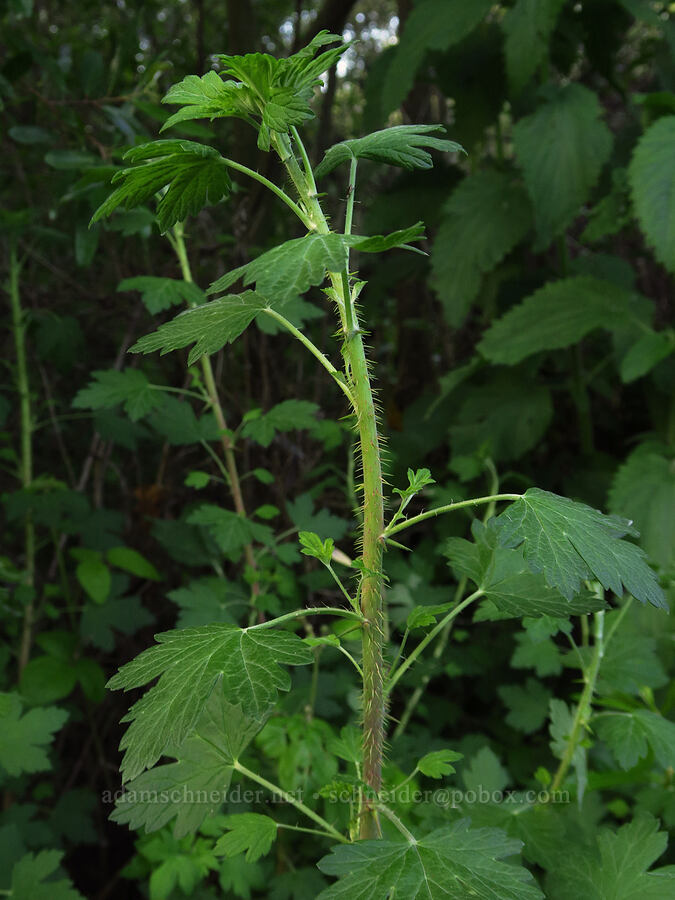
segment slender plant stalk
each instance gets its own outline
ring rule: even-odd
[[[363,478],[363,498],[362,559],[364,568],[360,594],[361,609],[365,619],[362,630],[363,710],[363,779],[376,794],[380,792],[385,725],[384,665],[383,654],[384,622],[382,591],[382,533],[384,529],[384,509],[382,471],[376,412],[363,338],[352,302],[347,261],[344,272],[329,272],[341,316],[344,338],[343,353],[358,427]],[[305,164],[305,173],[300,167],[288,140],[279,136],[275,145],[312,223],[313,230],[321,234],[329,233],[328,223],[318,200],[316,186],[302,142],[296,132],[294,136]],[[366,803],[361,818],[361,838],[373,838],[380,834],[377,810]],[[355,192],[349,192],[347,224],[350,228]],[[354,183],[354,170],[350,174],[350,184]]]
[[[202,370],[207,393],[220,430],[221,442],[227,471],[229,478],[229,484],[236,512],[241,518],[246,518],[246,509],[243,497],[233,446],[216,384],[212,366],[209,355],[204,355],[201,359]],[[172,243],[176,252],[183,277],[186,282],[193,282],[191,270],[184,239],[183,228],[181,224],[174,226]],[[254,573],[258,572],[252,545],[249,541],[244,547],[245,559],[248,567]],[[259,586],[256,579],[251,587],[254,598],[259,592]]]
[[[519,499],[523,495],[517,494],[508,494],[498,494],[456,502],[432,509],[393,525],[388,526],[383,533],[383,537],[388,537],[393,534],[397,533],[413,525],[424,521],[429,518],[436,517],[446,512],[451,512],[463,508],[475,506],[487,503],[493,504],[499,501],[514,501]]]
[[[459,613],[473,602],[485,593],[480,589],[470,595],[458,604],[451,610],[447,614],[420,642],[406,659],[390,676],[386,689],[386,694],[389,694],[401,677],[414,663],[419,656],[426,648],[445,628]]]
[[[348,843],[348,840],[328,822],[300,801],[291,793],[285,791],[279,786],[269,781],[240,763],[236,760],[233,765],[234,769],[281,798],[286,802],[293,806],[321,827],[326,835],[343,843]]]
[[[604,612],[596,612],[594,616],[594,650],[590,666],[584,673],[585,686],[576,709],[572,727],[563,756],[557,769],[551,784],[551,794],[559,790],[572,763],[580,738],[581,733],[586,726],[590,718],[592,710],[591,706],[600,667],[606,648],[604,637]]]
[[[17,254],[16,241],[10,242],[9,277],[9,294],[12,316],[12,325],[16,356],[16,376],[20,407],[20,432],[21,438],[20,461],[20,476],[23,490],[29,489],[33,481],[32,419],[30,393],[25,340],[25,329],[21,305],[19,283],[20,265]],[[18,661],[19,676],[28,662],[31,648],[34,611],[33,593],[35,580],[35,531],[30,511],[26,513],[24,529],[24,584],[29,592],[25,605]]]
[[[394,739],[400,737],[404,732],[417,705],[424,694],[431,679],[431,674],[425,674],[420,685],[417,686],[408,701],[400,718],[393,735]],[[443,654],[448,642],[454,620],[454,618],[446,623],[433,652],[433,660],[439,660]],[[455,603],[459,602],[466,588],[468,578],[464,575],[458,585],[455,595]]]

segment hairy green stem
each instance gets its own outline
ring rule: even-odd
[[[363,779],[377,795],[380,790],[385,727],[385,696],[383,688],[384,668],[383,653],[384,625],[382,593],[382,543],[380,536],[384,528],[383,484],[377,418],[363,340],[352,305],[347,260],[344,272],[328,272],[340,309],[345,312],[342,324],[345,334],[343,353],[358,427],[363,475],[363,572],[360,595],[361,610],[365,619],[362,631],[363,707]],[[280,137],[274,145],[296,188],[317,233],[328,234],[329,226],[317,197],[313,178],[304,175],[294,155],[288,138]],[[365,802],[361,823],[361,838],[376,838],[380,832],[376,809]],[[304,159],[306,154],[298,135],[294,135]]]
[[[243,765],[236,760],[233,764],[233,768],[249,779],[259,784],[294,807],[321,827],[326,834],[342,843],[349,843],[348,839],[324,819],[300,801],[292,794],[283,790],[280,786],[274,784]]]
[[[32,429],[30,392],[25,339],[25,328],[21,304],[19,284],[20,263],[18,259],[16,241],[10,242],[9,277],[8,289],[12,316],[12,325],[16,356],[16,369],[17,391],[19,396],[21,445],[20,452],[20,476],[23,489],[28,491],[33,481]],[[29,592],[25,605],[18,661],[19,676],[28,662],[31,648],[34,611],[33,593],[35,578],[35,532],[31,512],[26,513],[24,528],[24,584]]]
[[[515,501],[521,498],[521,494],[508,494],[498,494],[456,502],[430,510],[405,520],[399,524],[389,526],[383,531],[382,536],[384,538],[388,537],[405,529],[428,519],[445,513],[468,507],[480,505],[487,503],[491,504],[501,501]]]

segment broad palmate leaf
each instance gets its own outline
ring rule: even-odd
[[[595,578],[606,588],[621,597],[624,587],[638,600],[667,610],[667,603],[655,575],[646,563],[644,551],[636,545],[621,539],[626,535],[638,535],[628,520],[606,515],[588,506],[537,488],[531,488],[493,522],[502,545],[511,548],[523,546],[524,557],[533,571],[543,572],[548,584],[559,589],[569,600],[581,590],[581,581]]]
[[[345,236],[337,233],[319,234],[309,234],[301,238],[290,240],[261,255],[254,260],[227,273],[209,287],[208,293],[216,293],[227,289],[241,278],[245,286],[256,284],[256,290],[272,303],[284,303],[304,293],[311,287],[319,285],[324,281],[327,271],[340,272],[345,270],[348,247],[364,252],[380,252],[402,246],[423,236],[423,227],[420,222],[413,226],[385,235],[367,236],[355,235]]]
[[[221,683],[218,681],[192,734],[178,748],[168,748],[165,754],[176,758],[176,762],[154,767],[127,783],[125,792],[116,802],[116,808],[110,816],[111,820],[137,830],[142,829],[147,833],[157,830],[175,818],[173,833],[177,839],[196,831],[207,816],[211,815],[225,802],[233,771],[233,765],[250,741],[262,726],[263,721],[249,718],[243,714],[240,706],[233,706],[225,700]]]
[[[600,117],[601,109],[597,96],[587,88],[577,83],[572,83],[555,91],[547,102],[530,115],[519,121],[514,128],[514,147],[534,209],[535,226],[538,234],[535,250],[544,250],[558,234],[562,233],[579,213],[611,152],[612,138],[610,131]]]
[[[478,345],[482,354],[493,363],[512,365],[538,352],[568,347],[592,331],[601,328],[610,330],[624,325],[631,320],[631,295],[610,282],[589,276],[576,276],[548,283],[525,299],[492,324]]]
[[[243,712],[252,718],[262,718],[277,700],[278,692],[290,689],[290,675],[281,665],[303,665],[314,661],[311,652],[296,634],[257,628],[241,629],[231,624],[215,624],[210,626],[165,632],[155,636],[159,645],[146,650],[120,670],[108,683],[108,688],[129,690],[145,685],[159,676],[159,681],[134,704],[122,721],[131,722],[119,746],[126,751],[121,768],[127,781],[155,763],[169,746],[178,746],[193,730],[216,683],[220,678],[227,701],[232,705],[241,704]]]
[[[168,188],[157,204],[157,219],[162,233],[191,215],[196,215],[205,206],[212,205],[229,196],[231,189],[231,180],[221,155],[214,148],[186,140],[161,140],[140,145],[129,150],[123,158],[129,162],[142,164],[120,170],[113,176],[112,183],[119,185],[93,214],[91,223],[107,216],[119,207],[130,209],[145,203],[164,188]]]
[[[73,407],[79,409],[109,409],[121,404],[132,421],[136,421],[161,405],[164,396],[160,390],[154,390],[144,373],[136,369],[128,369],[121,371],[111,369],[92,372],[93,380],[78,392],[72,402]]]
[[[229,829],[226,835],[220,838],[213,851],[217,855],[223,855],[230,858],[246,851],[246,861],[250,863],[255,861],[268,853],[277,835],[277,823],[268,816],[252,813],[243,813],[226,817],[225,827]]]
[[[518,853],[522,846],[521,842],[510,838],[500,829],[486,828],[470,830],[468,820],[461,820],[448,827],[440,828],[417,841],[372,840],[337,846],[317,864],[324,874],[339,876],[340,880],[319,895],[320,900],[384,900],[395,897],[407,900],[465,900],[469,897],[479,900],[538,900],[543,896],[534,883],[530,872],[521,866],[502,863],[501,859]]]
[[[666,769],[675,767],[675,723],[656,713],[643,709],[627,712],[602,712],[593,722],[593,727],[599,738],[607,744],[616,760],[625,771],[635,766],[641,758],[646,756],[650,746],[657,761]]]
[[[344,162],[349,162],[353,159],[368,159],[379,163],[402,167],[408,170],[433,168],[433,160],[427,149],[432,149],[444,152],[460,152],[464,149],[453,141],[433,136],[435,132],[445,133],[445,127],[438,125],[400,125],[372,133],[364,137],[341,142],[328,149],[323,159],[316,169],[315,174],[317,178],[323,177]]]
[[[649,867],[666,851],[668,840],[667,832],[659,832],[659,822],[648,814],[642,814],[615,832],[603,827],[597,838],[597,849],[578,845],[560,852],[556,865],[552,867],[547,880],[547,896],[552,900],[648,900],[675,900],[675,867],[671,865],[650,871]]]
[[[0,771],[14,777],[24,773],[31,773],[48,770],[51,766],[47,754],[47,750],[53,739],[54,733],[62,727],[68,717],[68,713],[56,707],[37,707],[29,710],[22,715],[22,702],[17,693],[2,693],[0,697]]]
[[[656,256],[671,272],[675,272],[675,156],[673,149],[675,138],[675,116],[668,116],[660,119],[650,127],[640,140],[634,152],[628,172],[637,217],[650,245],[654,248]]]
[[[69,879],[57,879],[53,877],[59,868],[63,856],[62,852],[55,850],[44,850],[36,854],[29,853],[19,859],[14,866],[12,870],[10,890],[5,892],[14,900],[84,900],[83,895],[76,890]]]
[[[170,278],[150,276],[137,276],[122,280],[117,288],[117,292],[132,291],[140,291],[142,301],[148,310],[153,315],[171,307],[185,303],[190,306],[204,302],[205,298],[204,292],[193,282]]]
[[[498,545],[494,530],[484,526],[479,520],[475,520],[472,527],[475,543],[459,538],[451,538],[445,543],[444,551],[454,571],[460,575],[466,575],[484,592],[486,598],[476,615],[476,620],[490,620],[513,617],[539,617],[543,616],[564,617],[589,613],[604,608],[606,604],[587,593],[567,599],[556,589],[549,586],[542,574],[533,572],[526,562],[521,549],[507,549]]]
[[[464,178],[445,204],[441,223],[432,251],[432,283],[443,305],[447,320],[456,327],[462,323],[471,304],[479,292],[483,275],[491,270],[525,237],[531,226],[532,216],[530,205],[524,188],[507,175],[496,172],[484,172]]]
[[[130,348],[130,352],[139,352],[148,353],[160,350],[162,355],[195,343],[187,359],[190,366],[203,355],[214,353],[227,343],[233,342],[248,326],[251,322],[267,305],[265,299],[259,294],[253,291],[246,291],[236,295],[228,295],[208,303],[183,312],[170,321],[161,325],[156,331],[141,338]]]

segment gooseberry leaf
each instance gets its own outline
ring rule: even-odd
[[[301,547],[301,553],[318,559],[326,566],[330,566],[334,547],[334,543],[333,539],[329,538],[322,540],[316,533],[307,531],[300,531],[298,537]]]
[[[0,769],[10,776],[15,777],[23,773],[31,773],[48,770],[51,766],[47,754],[47,749],[53,738],[54,733],[62,727],[68,717],[68,712],[53,706],[33,708],[22,714],[22,701],[17,693],[1,693],[0,698]]]
[[[334,847],[330,855],[323,858],[317,865],[324,874],[337,876],[341,879],[319,895],[319,900],[365,900],[397,896],[411,900],[465,900],[469,896],[478,900],[536,900],[544,897],[534,883],[531,873],[523,867],[504,863],[501,859],[519,853],[522,842],[509,838],[502,830],[491,828],[470,829],[468,820],[460,820],[452,825],[440,828],[418,840],[370,840]]]
[[[168,747],[179,745],[194,728],[217,681],[221,679],[226,698],[232,705],[241,704],[244,713],[253,718],[264,717],[277,700],[278,692],[290,690],[290,678],[283,665],[304,665],[312,662],[313,656],[298,636],[288,632],[254,628],[242,629],[230,624],[215,624],[207,626],[166,632],[156,635],[158,645],[145,650],[134,660],[124,665],[108,683],[108,688],[128,690],[142,686],[159,677],[157,684],[150,688],[131,708],[122,721],[131,723],[119,745],[125,752],[121,768],[125,780],[132,779],[155,763]]]
[[[224,823],[229,832],[219,839],[214,849],[216,855],[223,855],[229,858],[246,852],[245,860],[249,863],[254,862],[268,853],[277,835],[277,823],[269,816],[252,813],[244,813],[236,815],[227,816]]]
[[[464,152],[462,146],[453,141],[434,136],[435,133],[445,134],[445,127],[438,125],[399,125],[369,134],[361,138],[344,141],[328,149],[323,159],[315,171],[315,177],[321,178],[343,163],[356,159],[367,159],[383,164],[401,167],[408,170],[433,168],[433,160],[428,150],[432,149],[442,152]]]
[[[599,738],[607,744],[621,768],[628,770],[634,767],[640,759],[646,756],[650,747],[653,751],[656,759],[666,770],[675,766],[675,723],[656,713],[643,709],[638,709],[628,712],[604,712],[597,716],[593,726]]]
[[[214,813],[225,802],[236,760],[262,726],[264,720],[248,718],[242,711],[241,706],[229,704],[223,694],[222,684],[218,681],[207,702],[193,732],[177,747],[167,747],[165,755],[176,758],[175,762],[154,767],[140,774],[127,784],[125,792],[117,801],[110,818],[119,824],[128,824],[131,829],[153,832],[174,820],[173,835],[178,839],[195,832],[206,818]]]
[[[132,291],[139,291],[141,295],[141,300],[149,312],[154,315],[164,310],[184,303],[191,306],[205,301],[205,294],[195,283],[178,279],[149,276],[138,276],[122,280],[117,287],[117,292]]]
[[[675,896],[675,869],[672,865],[649,871],[650,866],[665,852],[668,840],[667,832],[659,832],[659,822],[650,815],[643,813],[614,832],[607,828],[601,829],[597,837],[597,846],[576,846],[573,850],[573,865],[570,864],[570,850],[562,851],[550,868],[547,884],[547,896],[554,900],[606,900],[611,897],[617,900],[669,900]]]
[[[108,409],[120,405],[132,421],[137,421],[162,404],[162,392],[153,388],[145,374],[136,369],[128,368],[122,371],[111,369],[91,372],[93,379],[86,387],[79,390],[72,402],[73,409]]]
[[[430,752],[422,757],[417,764],[417,768],[420,772],[428,777],[439,779],[456,771],[452,763],[458,761],[463,758],[463,754],[447,749]]]
[[[147,202],[163,189],[167,189],[157,204],[157,218],[162,234],[191,215],[196,215],[205,206],[213,205],[229,196],[232,185],[227,169],[220,154],[212,147],[185,140],[160,140],[133,147],[124,156],[125,161],[142,164],[119,170],[113,177],[112,184],[119,185],[97,209],[90,220],[92,224],[109,215],[117,208],[131,209]]]
[[[130,352],[150,353],[160,349],[162,355],[194,343],[188,357],[188,365],[192,365],[204,355],[213,354],[226,344],[234,341],[267,305],[265,299],[259,294],[253,291],[245,291],[240,294],[226,296],[186,311],[180,314],[170,321],[161,325],[155,332],[142,337],[130,348]]]
[[[630,521],[614,516],[608,516],[586,505],[537,488],[530,488],[494,521],[500,543],[507,548],[523,547],[523,555],[533,572],[542,572],[549,586],[556,588],[569,600],[580,591],[582,581],[595,578],[606,588],[621,597],[624,588],[643,603],[648,602],[659,608],[668,609],[666,600],[655,575],[646,563],[644,550],[622,538],[626,535],[637,536]]]

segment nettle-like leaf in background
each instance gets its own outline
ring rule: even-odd
[[[178,839],[197,830],[204,820],[215,812],[225,800],[232,776],[234,763],[262,726],[262,720],[247,717],[239,706],[229,704],[223,695],[222,684],[218,681],[210,696],[193,733],[177,747],[167,748],[166,754],[176,758],[176,762],[157,766],[141,774],[126,785],[126,793],[120,797],[110,818],[119,824],[128,824],[131,829],[149,832],[155,831],[174,819],[173,836]]]
[[[424,0],[416,4],[407,18],[396,50],[392,57],[382,95],[382,113],[386,115],[398,106],[405,99],[414,82],[415,75],[428,50],[446,50],[463,40],[480,22],[492,6],[491,0],[473,0],[470,4],[463,0]]]
[[[560,12],[564,4],[564,0],[517,0],[516,4],[505,15],[502,24],[505,35],[505,43],[504,47],[507,73],[511,89],[517,95],[534,75],[547,55],[549,41]]]
[[[659,822],[648,814],[642,814],[615,832],[603,827],[598,834],[596,846],[590,847],[578,844],[560,851],[555,864],[548,873],[546,884],[547,896],[552,900],[607,900],[612,897],[618,900],[672,900],[675,896],[675,867],[671,865],[648,871],[650,867],[666,850],[668,839],[667,832],[659,832]]]
[[[147,202],[163,189],[167,189],[157,204],[157,218],[162,234],[191,215],[197,215],[203,207],[215,204],[229,196],[232,186],[228,171],[220,154],[212,147],[185,140],[161,140],[140,145],[129,150],[124,156],[125,161],[142,164],[117,171],[112,180],[113,185],[120,184],[99,207],[91,218],[93,223],[109,215],[117,208],[131,209]]]
[[[449,538],[444,547],[444,553],[453,569],[459,575],[467,575],[485,594],[485,599],[475,616],[478,621],[515,617],[568,616],[574,614],[584,614],[606,608],[604,602],[586,593],[566,599],[557,589],[549,586],[542,574],[533,572],[525,560],[521,549],[507,549],[498,545],[494,529],[486,527],[476,519],[471,527],[475,543],[459,538]]]
[[[345,236],[337,233],[311,234],[288,241],[262,254],[254,260],[225,274],[209,287],[208,293],[216,293],[227,289],[241,278],[245,286],[256,284],[256,290],[271,302],[278,303],[287,302],[304,293],[311,287],[322,284],[328,271],[340,272],[345,270],[348,247],[367,253],[376,253],[405,246],[411,241],[420,239],[425,233],[421,222],[413,226],[385,235],[368,236],[354,235]]]
[[[277,700],[278,692],[290,690],[290,676],[282,666],[310,664],[314,656],[299,637],[289,632],[241,628],[227,623],[167,632],[155,635],[159,645],[148,649],[123,667],[108,683],[108,688],[128,690],[142,686],[160,676],[158,683],[133,705],[123,720],[131,723],[119,746],[126,750],[121,768],[127,781],[154,764],[169,746],[177,747],[193,730],[217,681],[221,680],[226,700],[233,705],[241,704],[243,712],[252,718],[264,717]]]
[[[621,538],[638,535],[628,520],[606,515],[586,505],[537,488],[531,488],[491,523],[497,530],[500,543],[509,548],[523,547],[524,556],[532,571],[543,573],[549,585],[558,589],[569,600],[580,591],[582,581],[595,578],[606,588],[621,597],[624,588],[642,602],[648,602],[658,608],[668,609],[665,597],[652,570],[646,565],[644,550]]]
[[[511,839],[500,829],[486,828],[470,830],[468,820],[462,820],[448,827],[441,828],[416,841],[370,840],[336,847],[317,864],[324,874],[338,876],[340,880],[319,895],[320,900],[370,900],[394,896],[412,900],[464,900],[468,897],[485,900],[540,900],[543,896],[534,883],[530,872],[521,866],[503,863],[501,859],[520,853],[521,841]]]
[[[78,392],[72,402],[73,409],[107,409],[122,405],[125,412],[132,421],[137,421],[161,405],[163,401],[162,390],[155,390],[143,372],[129,368],[122,371],[112,370],[93,371],[93,381]]]
[[[508,175],[496,172],[484,172],[466,177],[453,192],[443,209],[443,214],[432,252],[432,284],[442,302],[447,320],[451,324],[457,326],[463,322],[471,304],[479,293],[483,275],[491,270],[527,235],[532,223],[532,214],[526,191]]]
[[[641,758],[645,757],[651,748],[658,763],[666,769],[675,767],[675,723],[656,713],[643,709],[630,711],[604,712],[594,718],[593,727],[599,738],[607,744],[619,765],[625,770],[633,768]]]
[[[22,701],[17,693],[1,693],[0,698],[0,772],[15,777],[23,773],[31,773],[48,770],[51,766],[47,754],[47,750],[53,739],[54,734],[62,727],[68,717],[68,713],[56,707],[39,707],[31,709],[22,714]]]
[[[433,159],[428,150],[432,149],[441,152],[463,152],[463,148],[456,142],[434,136],[435,133],[445,134],[446,129],[439,125],[400,125],[372,133],[362,138],[343,141],[329,148],[315,171],[315,177],[320,178],[332,171],[341,164],[356,159],[365,159],[410,170],[419,169],[429,169],[433,167]]]
[[[671,271],[675,273],[675,161],[673,150],[675,139],[675,116],[665,116],[654,123],[637,143],[628,172],[637,218],[644,233],[658,260]]]
[[[608,499],[610,510],[615,514],[632,516],[640,533],[640,542],[650,558],[665,569],[675,560],[675,482],[675,460],[672,453],[666,446],[655,443],[646,443],[637,447],[618,470],[613,480]]]
[[[122,280],[117,287],[117,292],[136,291],[141,292],[141,300],[149,312],[154,315],[173,306],[184,304],[191,306],[202,303],[207,299],[204,293],[195,283],[179,279],[149,276],[137,276]]]
[[[496,320],[484,335],[478,346],[482,354],[493,363],[513,365],[536,353],[572,346],[592,331],[602,328],[610,330],[624,326],[636,318],[632,312],[631,294],[609,282],[589,276],[576,276],[548,283]]]
[[[262,296],[254,291],[245,291],[240,294],[226,296],[184,312],[168,322],[163,324],[153,333],[143,336],[130,348],[130,352],[150,353],[159,350],[162,355],[195,343],[188,357],[188,366],[192,364],[205,354],[214,354],[226,344],[233,342],[268,304]]]
[[[601,118],[601,108],[596,95],[583,85],[572,83],[549,93],[549,99],[532,114],[520,120],[514,128],[514,148],[534,209],[535,226],[538,236],[534,250],[543,250],[568,227],[579,213],[611,152],[613,136]]]
[[[485,446],[493,460],[502,461],[517,459],[534,446],[546,432],[553,414],[553,406],[549,389],[543,385],[533,385],[531,381],[511,376],[507,379],[503,377],[483,385],[472,385],[463,391],[463,399],[449,432],[453,457],[472,455],[478,447]]]
[[[643,332],[629,348],[623,357],[620,364],[620,375],[623,383],[630,383],[647,374],[660,362],[675,352],[675,331],[668,329],[657,332],[650,329]]]

